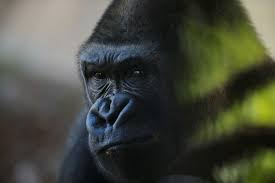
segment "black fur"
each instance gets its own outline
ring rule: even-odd
[[[222,86],[195,100],[180,102],[176,95],[177,80],[183,72],[188,71],[188,61],[180,41],[181,27],[188,26],[185,22],[191,19],[200,19],[205,24],[211,27],[224,22],[233,27],[242,21],[246,24],[250,24],[249,20],[238,0],[142,0],[114,0],[106,11],[99,22],[90,38],[84,43],[79,52],[79,62],[81,76],[86,95],[87,104],[86,109],[73,131],[73,139],[69,144],[59,178],[59,183],[92,183],[135,182],[140,183],[157,182],[166,176],[175,174],[190,175],[213,181],[212,171],[215,166],[239,158],[248,149],[254,152],[261,147],[275,147],[275,143],[269,140],[275,136],[275,129],[254,129],[248,127],[247,130],[239,131],[232,136],[209,143],[196,146],[188,144],[188,138],[193,132],[196,126],[210,118],[215,119],[220,112],[230,107],[237,102],[242,101],[249,92],[254,91],[272,82],[275,77],[275,64],[266,54],[262,63],[236,74]],[[262,139],[266,143],[261,143],[258,139]],[[264,135],[260,132],[269,132]]]

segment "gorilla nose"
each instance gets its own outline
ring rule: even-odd
[[[122,93],[118,93],[109,97],[101,98],[100,98],[93,104],[87,117],[87,120],[89,120],[90,125],[95,128],[98,127],[105,127],[108,125],[112,125],[114,129],[115,128],[122,124],[123,122],[127,121],[129,117],[133,114],[134,110],[134,100],[129,95]]]

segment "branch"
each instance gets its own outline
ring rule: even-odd
[[[229,81],[228,81],[226,85],[214,91],[208,95],[202,98],[188,104],[185,107],[186,114],[192,114],[195,110],[197,114],[195,117],[194,121],[205,121],[205,119],[214,118],[221,112],[235,104],[237,102],[243,101],[248,94],[252,92],[262,88],[267,85],[275,81],[275,63],[270,57],[262,63],[240,73],[236,75]]]
[[[212,173],[214,168],[223,164],[242,159],[242,158],[251,156],[257,152],[262,149],[269,148],[275,148],[275,128],[261,127],[246,127],[246,128],[238,130],[232,135],[218,139],[209,143],[197,145],[192,145],[188,147],[186,152],[183,155],[177,162],[177,164],[173,170],[173,174],[178,173],[182,173],[208,179],[213,181]]]

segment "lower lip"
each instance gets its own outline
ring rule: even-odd
[[[154,139],[152,136],[146,136],[148,137],[143,137],[134,139],[130,141],[123,143],[124,142],[119,143],[119,142],[106,148],[104,148],[103,152],[107,153],[107,154],[111,152],[112,151],[120,150],[123,149],[135,146],[144,145],[149,143],[153,143],[151,142],[155,140]]]

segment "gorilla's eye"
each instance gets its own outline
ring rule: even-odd
[[[106,79],[106,74],[105,74],[101,72],[95,72],[94,75],[95,78],[98,79]]]
[[[84,67],[84,71],[83,71],[86,78],[91,79],[93,78],[98,79],[105,79],[107,77],[106,73],[105,73],[100,70],[95,69],[95,66],[91,64],[83,63],[85,64]]]
[[[134,70],[132,74],[135,75],[139,75],[143,74],[143,71],[139,70]]]
[[[144,75],[144,71],[141,69],[133,69],[130,74],[132,78],[133,77],[140,77]]]

